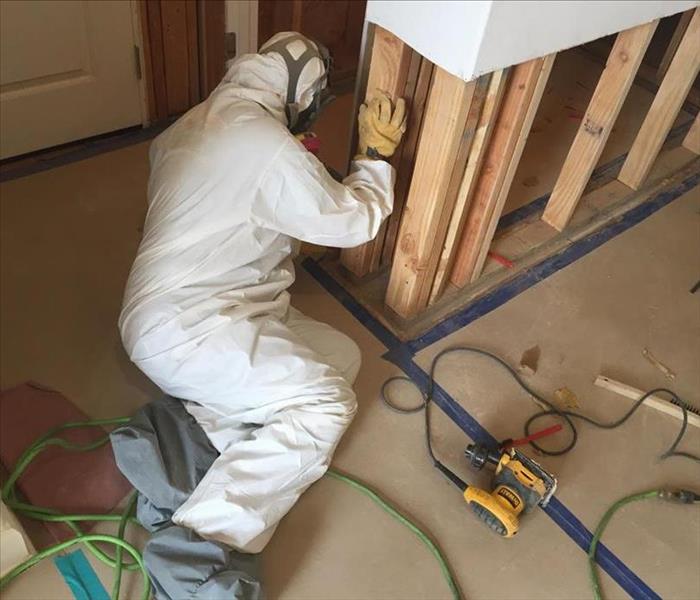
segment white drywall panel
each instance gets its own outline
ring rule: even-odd
[[[488,1],[368,0],[366,19],[392,32],[429,59],[448,71],[466,80],[470,80],[479,75],[574,46],[659,18],[687,10],[699,5],[699,0],[620,0],[598,1],[575,0],[541,1],[513,0]]]
[[[480,46],[491,7],[492,1],[473,1],[467,2],[435,0],[417,1],[369,0],[367,4],[366,19],[383,27],[396,35],[418,52],[447,71],[466,80],[472,79]]]

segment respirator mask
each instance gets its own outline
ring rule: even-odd
[[[320,113],[323,107],[336,98],[329,92],[329,82],[332,60],[327,48],[318,42],[313,42],[300,34],[292,34],[264,47],[260,54],[276,52],[283,58],[287,67],[288,75],[288,80],[285,110],[289,130],[294,134],[307,131]],[[308,63],[314,59],[319,59],[323,65],[323,73],[313,84],[311,89],[313,97],[309,106],[301,110],[296,100],[297,88],[301,74]],[[296,42],[301,42],[305,49],[296,59],[290,51],[290,45]]]

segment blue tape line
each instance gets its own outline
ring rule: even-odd
[[[543,261],[538,265],[448,320],[448,326],[438,325],[425,335],[411,342],[403,343],[383,325],[315,261],[309,258],[303,261],[304,268],[358,320],[388,348],[385,357],[404,371],[424,392],[428,383],[428,375],[412,358],[415,352],[451,333],[506,302],[521,292],[582,257],[612,238],[642,221],[698,185],[700,178],[699,172],[687,178],[676,187],[659,193],[653,198],[629,211],[616,221],[570,246],[559,254]],[[596,556],[597,563],[634,599],[660,600],[660,596],[636,575],[603,544],[599,544]],[[496,439],[439,385],[435,384],[433,400],[473,441],[490,444],[496,443]],[[582,549],[587,552],[593,535],[576,516],[555,497],[543,511]]]
[[[649,587],[606,547],[599,544],[596,551],[596,561],[634,600],[661,600],[660,596]],[[592,533],[554,496],[543,511],[587,554],[592,540]]]
[[[55,558],[54,562],[57,568],[70,588],[76,600],[110,600],[110,597],[81,549]]]
[[[390,351],[398,351],[402,349],[403,343],[387,328],[375,318],[371,314],[368,310],[361,305],[328,273],[315,261],[308,256],[302,262],[302,266],[332,295],[350,312]]]
[[[604,545],[599,544],[596,553],[597,562],[632,598],[648,600],[662,600],[656,593],[636,575]],[[434,389],[433,400],[473,441],[494,446],[498,444],[497,440],[486,430],[456,401],[436,383]],[[556,498],[552,498],[544,511],[579,547],[587,553],[592,539],[592,534],[578,518]],[[411,379],[419,383],[424,390],[429,377],[411,358],[402,364],[398,364]]]
[[[446,391],[438,384],[434,382],[432,399],[452,420],[460,426],[474,442],[491,446],[498,446],[498,441],[475,420],[458,402],[454,401]],[[397,366],[425,393],[429,382],[429,375],[418,366],[408,354],[392,355],[392,362]]]
[[[504,304],[522,292],[586,255],[614,237],[636,225],[699,184],[700,174],[695,173],[686,179],[673,189],[662,191],[653,198],[630,210],[617,220],[586,237],[574,243],[560,253],[546,259],[444,320],[425,333],[405,344],[409,351],[413,354],[440,340]]]

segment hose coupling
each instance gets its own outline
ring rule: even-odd
[[[667,501],[685,504],[691,504],[696,502],[700,502],[700,494],[697,493],[690,490],[682,489],[677,490],[660,490],[658,496],[662,499]]]

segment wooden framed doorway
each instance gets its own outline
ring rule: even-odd
[[[148,105],[149,121],[156,122],[183,113],[207,97],[219,82],[224,73],[226,55],[225,42],[226,16],[223,0],[138,0],[143,36],[144,75]]]

